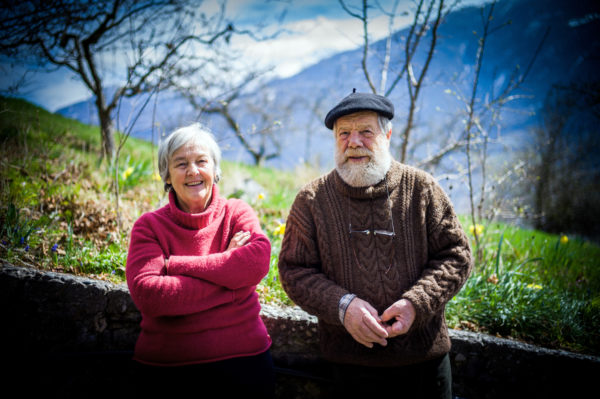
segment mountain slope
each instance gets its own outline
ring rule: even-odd
[[[502,90],[514,73],[522,74],[527,70],[540,43],[541,49],[522,86],[514,93],[521,98],[510,103],[502,114],[502,131],[505,136],[522,137],[537,121],[536,114],[553,84],[567,85],[575,81],[597,81],[600,61],[597,55],[600,51],[600,6],[593,1],[537,0],[504,0],[496,4],[492,26],[507,24],[490,35],[485,51],[479,87],[480,99]],[[267,105],[275,120],[283,121],[283,127],[275,136],[282,149],[280,157],[268,162],[272,166],[290,168],[305,159],[327,168],[331,166],[331,139],[321,119],[336,102],[355,88],[360,91],[368,90],[360,65],[362,48],[334,55],[289,78],[274,80],[267,85],[271,102]],[[457,137],[461,132],[460,113],[465,107],[464,102],[457,100],[456,93],[470,93],[473,77],[477,40],[482,29],[481,9],[468,6],[451,13],[440,28],[438,45],[420,98],[413,143],[425,142],[412,148],[411,161],[418,160],[434,150],[447,136]],[[196,119],[196,115],[176,95],[166,94],[159,98],[156,116],[148,106],[140,119],[132,135],[152,140],[151,126],[155,120],[167,132],[174,127]],[[218,115],[204,119],[222,142],[225,157],[248,162],[252,161]],[[396,133],[403,127],[407,112],[407,91],[405,82],[400,82],[390,96],[396,107],[395,128]],[[91,124],[95,120],[93,108],[88,102],[61,109],[59,113]],[[404,30],[394,34],[391,71],[401,68],[403,57],[402,45],[408,31]],[[256,114],[240,102],[234,109],[246,131],[259,120]],[[382,57],[384,41],[373,43],[369,65],[375,72]],[[129,112],[122,112],[120,125],[125,127]],[[320,104],[315,113],[310,109],[317,100]],[[246,100],[251,101],[257,93],[247,93]],[[131,109],[133,105],[124,105],[124,109]],[[428,44],[429,37],[424,37],[424,44]],[[259,137],[251,138],[258,145]],[[434,133],[434,140],[427,136]],[[274,148],[268,141],[265,145]]]

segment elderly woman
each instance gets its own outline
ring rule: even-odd
[[[199,392],[216,384],[227,384],[219,387],[227,392],[238,388],[246,394],[254,392],[261,397],[272,397],[274,384],[272,361],[269,350],[272,341],[259,315],[260,307],[255,287],[268,272],[270,257],[270,242],[263,233],[256,215],[249,205],[237,199],[227,199],[219,195],[217,183],[220,178],[220,150],[212,135],[198,123],[177,130],[161,143],[158,152],[159,171],[169,198],[169,203],[158,210],[142,215],[132,229],[126,269],[127,283],[134,302],[142,314],[141,331],[135,347],[134,358],[138,377],[143,380],[134,383],[154,394],[162,388],[171,395],[174,390]]]

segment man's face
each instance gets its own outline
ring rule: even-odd
[[[377,113],[370,111],[363,111],[339,117],[334,126],[334,133],[336,144],[335,158],[336,168],[341,176],[348,184],[358,187],[369,186],[377,183],[384,178],[391,162],[391,157],[389,153],[389,142],[391,135],[391,131],[384,134],[379,126]]]
[[[388,140],[391,132],[386,132],[385,136],[381,134],[381,129],[379,125],[377,113],[370,111],[363,111],[343,116],[337,119],[335,123],[334,128],[337,150],[343,153],[348,152],[348,161],[357,164],[366,163],[371,159],[367,156],[358,155],[362,152],[360,149],[365,148],[373,153],[374,147],[378,145],[380,140],[384,137]]]

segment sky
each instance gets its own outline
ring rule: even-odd
[[[362,45],[362,25],[359,20],[348,15],[337,0],[228,0],[227,5],[227,13],[238,28],[255,27],[261,23],[265,32],[281,31],[275,38],[258,42],[246,37],[235,38],[231,43],[244,52],[244,57],[259,66],[271,67],[273,77],[289,77],[325,58],[340,52],[357,48]],[[58,69],[48,73],[39,72],[31,73],[31,69],[18,65],[4,64],[0,65],[0,92],[4,92],[28,70],[29,83],[19,95],[24,98],[53,112],[63,107],[90,98],[90,92],[73,74],[64,69]],[[397,1],[398,16],[394,20],[394,30],[401,29],[410,23],[413,14],[401,12],[412,9],[415,0],[378,0],[384,10],[391,10]],[[370,22],[369,40],[375,41],[385,37],[389,31],[389,19],[375,7],[369,10]],[[218,3],[214,0],[206,0],[204,6],[208,12],[215,11]],[[461,0],[460,6],[481,5],[485,0]],[[355,0],[346,0],[346,4],[355,9],[362,2]]]

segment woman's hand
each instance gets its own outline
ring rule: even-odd
[[[227,249],[228,250],[236,249],[237,248],[241,247],[247,243],[251,236],[251,233],[246,231],[238,231],[232,238]]]

